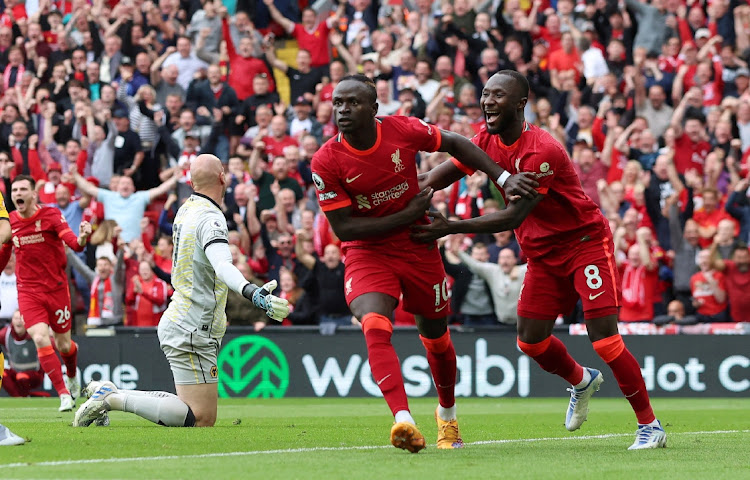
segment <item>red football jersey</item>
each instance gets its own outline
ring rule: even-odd
[[[471,140],[488,154],[499,165],[512,174],[523,172],[535,172],[539,186],[537,190],[545,196],[515,231],[516,237],[524,253],[531,258],[540,258],[561,247],[568,249],[585,238],[596,239],[602,238],[609,234],[608,223],[595,203],[584,193],[571,161],[563,146],[546,131],[527,123],[520,137],[513,145],[507,146],[502,143],[499,136],[489,134],[485,128]],[[454,163],[468,175],[474,171],[453,158]]]
[[[83,247],[78,244],[77,237],[72,231],[58,209],[49,207],[41,207],[29,219],[23,219],[16,210],[9,214],[12,232],[11,241],[3,245],[0,251],[0,265],[5,266],[12,252],[15,248],[17,284],[19,290],[42,293],[56,290],[68,284],[65,270],[67,262],[63,242],[76,251],[82,251]]]
[[[311,65],[313,68],[321,66],[326,66],[330,64],[330,59],[328,42],[329,28],[325,19],[317,24],[315,28],[312,32],[307,31],[301,24],[296,24],[292,32],[292,36],[296,39],[299,45],[303,45],[311,54]]]
[[[366,151],[357,150],[347,143],[342,133],[328,140],[313,156],[311,166],[321,208],[325,212],[353,205],[353,217],[381,217],[390,215],[402,210],[419,192],[416,161],[416,154],[420,151],[437,151],[441,145],[441,134],[438,128],[413,117],[390,116],[376,119],[377,137],[375,145]],[[367,239],[343,242],[343,248],[355,246],[376,246],[403,249],[406,242],[413,243],[409,237],[409,227],[405,226],[389,232],[384,232]],[[426,216],[421,222],[427,222]]]

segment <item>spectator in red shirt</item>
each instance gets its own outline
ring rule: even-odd
[[[658,265],[651,255],[649,243],[651,232],[647,227],[640,227],[636,233],[637,242],[629,248],[627,260],[623,261],[620,266],[621,270],[622,294],[622,307],[620,311],[620,322],[650,322],[654,316],[653,304],[657,299],[655,294],[658,281]]]
[[[701,113],[692,111],[686,115],[687,108],[696,102],[700,105],[703,99],[703,95],[700,89],[696,88],[688,91],[674,111],[671,121],[671,126],[674,130],[675,138],[675,151],[674,160],[678,173],[683,174],[690,169],[695,170],[699,175],[703,175],[704,163],[711,148],[705,126],[705,118]]]
[[[28,126],[24,121],[19,119],[14,122],[11,127],[11,134],[9,137],[8,142],[11,149],[11,157],[15,165],[14,171],[10,174],[11,179],[20,174],[27,174],[32,176],[35,181],[45,180],[46,176],[39,157],[37,149],[38,135],[29,135]]]
[[[305,8],[302,12],[300,24],[295,23],[283,15],[274,5],[274,0],[263,0],[269,11],[273,20],[280,24],[288,34],[292,35],[297,41],[298,45],[302,46],[311,53],[311,68],[327,68],[331,61],[329,50],[328,35],[330,30],[336,26],[344,12],[346,1],[340,1],[336,12],[324,20],[319,22],[315,10],[311,8]]]
[[[141,260],[138,270],[138,275],[133,277],[126,295],[126,304],[132,308],[132,314],[128,319],[127,326],[157,326],[161,317],[167,306],[167,301],[173,290],[162,280],[155,276],[149,262]]]
[[[575,170],[580,180],[584,191],[595,203],[601,207],[600,199],[597,186],[598,182],[606,178],[608,170],[608,166],[604,165],[597,157],[594,151],[585,142],[583,148],[574,147],[573,164]]]
[[[576,85],[579,82],[582,68],[580,56],[575,46],[572,34],[569,32],[564,32],[561,37],[561,48],[549,54],[549,61],[548,68],[550,72],[550,78],[552,86],[558,90],[562,90],[562,81],[561,76],[569,75],[573,75]]]
[[[253,80],[257,74],[264,73],[269,77],[269,91],[275,91],[275,84],[272,76],[267,64],[262,60],[252,56],[254,50],[253,41],[248,37],[242,37],[236,50],[231,37],[226,8],[222,8],[222,26],[223,38],[226,43],[227,50],[227,54],[229,58],[229,72],[228,83],[235,90],[238,100],[242,101],[249,96],[254,95]]]
[[[711,251],[707,249],[699,251],[698,258],[698,265],[701,270],[693,275],[690,282],[691,286],[692,300],[693,304],[696,309],[698,320],[700,322],[723,322],[727,320],[727,290],[725,274],[715,269],[711,257]]]
[[[718,242],[711,245],[711,251],[712,267],[716,270],[724,273],[726,277],[726,287],[729,304],[729,308],[730,320],[737,322],[750,322],[750,288],[750,252],[746,244],[742,243],[737,244],[733,252],[731,260],[722,260],[718,253]]]
[[[724,209],[720,207],[718,190],[711,188],[705,188],[702,193],[703,202],[703,206],[694,212],[693,217],[699,227],[699,232],[700,236],[699,245],[703,248],[708,248],[712,243],[720,222],[725,219],[729,219],[734,222],[732,218]],[[735,236],[740,235],[738,226],[735,230]]]
[[[270,135],[262,139],[265,144],[265,152],[269,157],[269,163],[273,157],[283,156],[284,148],[288,146],[298,146],[298,141],[289,135],[288,134],[288,128],[286,119],[280,115],[276,115],[272,120],[270,126]]]

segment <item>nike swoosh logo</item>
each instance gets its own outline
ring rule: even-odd
[[[589,294],[589,300],[592,301],[599,297],[600,296],[606,292],[601,292],[595,295]]]
[[[15,233],[20,229],[18,228],[14,229],[12,229],[12,233],[14,234]]]
[[[441,311],[446,308],[447,304],[445,304],[441,307],[437,308],[435,308],[435,312],[437,313]]]
[[[377,385],[379,385],[383,382],[392,375],[390,374],[387,375],[377,382]]]
[[[351,183],[357,179],[364,174],[362,174],[362,173],[352,178],[347,178],[345,179],[346,183]]]

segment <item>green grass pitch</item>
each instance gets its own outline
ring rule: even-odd
[[[588,420],[578,432],[566,432],[563,424],[567,399],[458,399],[458,418],[466,448],[449,452],[435,449],[436,429],[433,418],[436,399],[411,400],[412,412],[428,442],[428,448],[416,455],[391,447],[388,441],[391,417],[382,399],[328,399],[220,400],[218,425],[211,429],[162,428],[133,415],[113,411],[110,427],[71,428],[73,413],[57,413],[58,399],[0,399],[0,422],[31,441],[20,447],[0,447],[0,478],[5,479],[263,479],[549,479],[750,479],[750,399],[653,399],[654,407],[668,434],[668,448],[648,451],[627,451],[634,438],[635,420],[625,400],[593,398]]]

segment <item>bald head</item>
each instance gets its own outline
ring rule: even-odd
[[[218,157],[210,154],[201,154],[192,162],[190,167],[191,181],[196,192],[200,192],[217,188],[223,188],[221,177],[223,173],[223,167]]]

